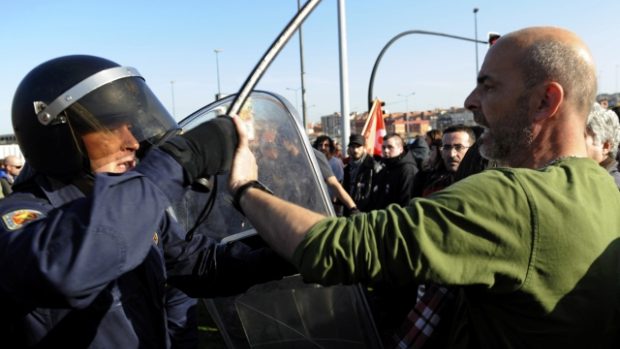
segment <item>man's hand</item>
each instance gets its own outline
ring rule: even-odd
[[[255,157],[249,148],[247,132],[242,120],[236,115],[232,117],[238,134],[238,145],[234,155],[229,178],[229,191],[233,196],[239,187],[248,182],[253,180],[257,180],[258,176],[258,169]]]

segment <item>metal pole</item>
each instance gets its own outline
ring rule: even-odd
[[[405,135],[406,141],[407,141],[409,137],[409,133],[408,116],[409,107],[408,102],[408,98],[416,94],[414,93],[416,92],[412,92],[406,95],[400,94],[398,94],[398,96],[405,97],[406,107],[405,113],[404,115],[405,125],[406,137]]]
[[[369,82],[368,93],[368,109],[371,109],[374,97],[373,92],[375,76],[377,72],[379,64],[383,56],[389,47],[395,42],[402,37],[408,35],[416,34],[429,35],[451,38],[460,40],[476,42],[486,44],[486,41],[480,41],[468,38],[447,34],[443,33],[426,31],[420,30],[410,30],[401,33],[392,38],[382,49],[375,62],[371,73],[371,77]]]
[[[259,81],[273,60],[292,36],[301,24],[320,2],[322,0],[307,0],[303,7],[291,20],[261,58],[245,81],[233,100],[227,111],[228,115],[237,114],[247,99],[253,89]]]
[[[620,67],[620,65],[618,64],[616,64],[616,87],[614,93],[618,93],[618,67]]]
[[[214,49],[216,60],[216,67],[217,81],[218,91],[217,98],[215,98],[219,100],[222,97],[221,94],[220,78],[219,65],[219,57],[218,59],[219,53],[223,51],[222,49]]]
[[[295,106],[296,110],[299,110],[298,100],[297,95],[297,91],[301,90],[299,89],[301,88],[291,88],[287,87],[286,90],[289,90],[294,92],[295,98]]]
[[[302,25],[300,25],[298,31],[299,39],[300,63],[301,85],[302,111],[302,120],[304,131],[306,133],[307,123],[307,108],[306,99],[305,78],[304,59],[303,48],[303,44]],[[298,12],[300,9],[300,0],[297,0]]]
[[[474,16],[475,36],[475,56],[476,74],[476,78],[477,78],[479,71],[478,45],[477,41],[478,41],[477,21],[477,12],[479,11],[478,7],[473,9]]]
[[[171,86],[171,90],[172,108],[172,114],[173,118],[176,117],[175,112],[175,103],[174,86],[174,81],[170,81]]]
[[[340,82],[341,104],[342,128],[342,132],[341,145],[346,146],[350,133],[349,106],[348,66],[348,62],[346,26],[345,0],[338,0],[339,45],[340,53]]]

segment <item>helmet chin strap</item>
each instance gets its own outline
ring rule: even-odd
[[[85,196],[87,196],[91,194],[93,190],[94,186],[94,175],[91,173],[85,173],[85,174],[77,176],[71,181],[71,184],[75,185]]]

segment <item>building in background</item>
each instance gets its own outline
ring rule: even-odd
[[[19,157],[23,159],[23,156],[21,152],[17,143],[16,137],[12,134],[6,134],[4,135],[0,135],[0,159],[4,159],[6,156],[11,155]]]
[[[454,108],[447,109],[438,109],[423,111],[384,113],[384,120],[387,132],[396,132],[408,141],[412,141],[416,136],[423,135],[428,131],[432,129],[444,129],[452,125],[461,124],[469,126],[475,125],[472,112],[464,108]],[[333,139],[339,139],[342,131],[342,118],[339,112],[320,117],[322,122],[312,125],[309,129],[308,134],[311,139],[317,135],[324,134],[329,136]],[[369,112],[351,113],[350,118],[350,129],[352,134],[361,134]]]

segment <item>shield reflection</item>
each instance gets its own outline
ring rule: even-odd
[[[238,296],[204,300],[212,317],[218,326],[227,345],[232,348],[376,348],[381,346],[368,306],[361,290],[358,285],[326,287],[304,283],[299,275],[255,286]],[[287,100],[278,95],[260,91],[253,91],[238,116],[244,121],[250,137],[250,146],[257,160],[259,171],[259,180],[266,185],[278,196],[302,206],[327,215],[334,215],[333,208],[313,152],[295,111]],[[256,232],[248,221],[232,207],[232,198],[226,189],[228,174],[222,174],[205,182],[205,189],[191,190],[186,198],[186,207],[176,207],[175,212],[185,216],[179,221],[190,222],[205,221],[197,227],[196,232],[210,236],[222,242],[226,242],[255,236]],[[230,96],[204,107],[179,123],[185,131],[222,114],[227,110],[234,96]],[[202,212],[192,212],[191,207],[206,205],[209,199],[213,200],[211,212],[205,220]]]

